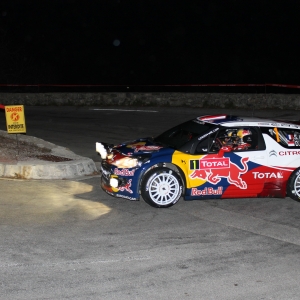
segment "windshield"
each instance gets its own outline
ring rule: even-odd
[[[168,130],[155,138],[154,140],[156,143],[160,143],[166,146],[173,148],[177,150],[179,149],[189,141],[205,132],[211,128],[216,126],[209,123],[205,123],[198,120],[194,119],[176,126]]]

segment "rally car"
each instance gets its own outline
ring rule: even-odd
[[[288,196],[296,200],[300,200],[300,125],[287,122],[249,117],[241,117],[222,114],[200,116],[172,128],[154,138],[142,138],[117,145],[96,142],[96,150],[101,156],[101,185],[104,191],[113,196],[134,200],[139,200],[141,196],[150,205],[156,207],[171,207],[182,197],[187,200],[221,198],[282,197]]]

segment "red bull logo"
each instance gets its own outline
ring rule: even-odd
[[[192,187],[191,196],[195,196],[212,195],[222,195],[223,191],[223,187],[218,187],[218,189],[214,189],[210,187],[199,190],[201,189],[193,188]]]
[[[115,175],[124,176],[134,176],[135,170],[121,169],[121,170],[117,168],[114,169],[114,173]]]
[[[132,180],[131,178],[124,186],[120,186],[119,189],[121,191],[126,191],[132,194],[134,192],[130,189]]]
[[[247,183],[242,180],[240,176],[248,171],[248,167],[247,162],[249,159],[249,157],[245,157],[240,159],[243,166],[243,168],[238,167],[238,166],[230,161],[230,158],[201,159],[198,161],[196,160],[190,161],[191,165],[190,165],[192,170],[195,170],[190,174],[190,178],[195,179],[197,178],[205,180],[210,183],[215,185],[220,182],[221,178],[226,178],[228,183],[236,186],[241,189],[247,189]]]
[[[145,151],[156,151],[162,148],[163,147],[157,146],[149,146],[137,145],[136,147],[135,145],[134,152]]]
[[[133,149],[135,153],[141,151],[156,151],[162,148],[164,148],[163,147],[155,145],[149,145],[145,146],[146,142],[139,142],[132,144],[128,144],[127,147]]]

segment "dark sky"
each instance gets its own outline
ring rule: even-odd
[[[0,84],[98,84],[121,85],[147,85],[221,83],[267,83],[300,84],[300,0],[273,1],[221,0],[194,1],[154,0],[111,0],[105,1],[87,0],[83,1],[69,0],[21,0],[1,0],[0,5],[0,32],[1,36],[0,53],[1,61]]]

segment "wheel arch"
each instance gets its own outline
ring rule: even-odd
[[[184,195],[185,194],[186,180],[184,173],[181,169],[181,168],[174,164],[169,162],[160,162],[150,166],[142,172],[141,173],[139,178],[138,187],[139,194],[141,194],[141,184],[144,176],[151,170],[155,168],[162,167],[166,167],[173,170],[174,171],[179,175],[182,182],[182,195]]]
[[[286,187],[286,195],[290,197],[290,198],[299,202],[300,202],[300,193],[296,191],[295,190],[295,181],[299,179],[300,177],[300,167],[298,167],[292,172],[287,182]]]

